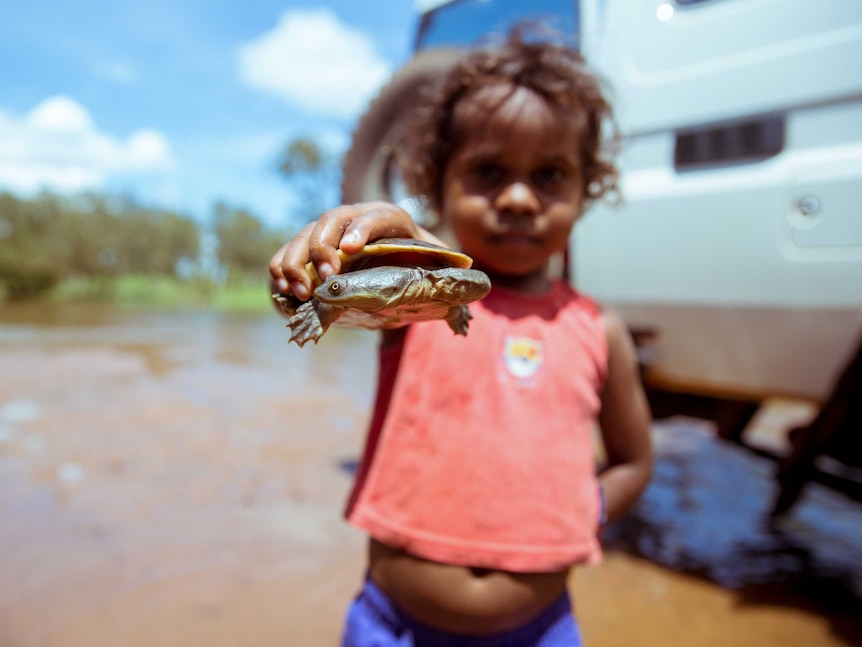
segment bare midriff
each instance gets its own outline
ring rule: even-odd
[[[462,635],[487,635],[510,630],[523,625],[538,616],[559,597],[566,588],[568,571],[548,573],[517,573],[442,564],[413,556],[372,539],[369,546],[369,575],[373,582],[406,614],[418,622],[438,630]]]

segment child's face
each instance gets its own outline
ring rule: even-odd
[[[448,223],[464,252],[472,256],[477,266],[501,278],[546,280],[547,264],[550,257],[565,247],[573,225],[581,215],[583,190],[582,167],[579,157],[580,132],[574,123],[530,91],[518,87],[500,106],[493,103],[504,92],[511,92],[511,88],[485,88],[467,100],[468,105],[456,111],[456,122],[462,134],[444,172],[441,201],[444,220]]]

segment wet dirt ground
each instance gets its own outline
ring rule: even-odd
[[[227,315],[208,312],[137,312],[112,309],[0,305],[0,647],[328,646],[337,644],[343,613],[362,580],[364,538],[341,520],[341,509],[351,481],[350,468],[359,453],[374,387],[374,335],[352,331],[331,331],[316,348],[292,348],[278,316]],[[660,458],[653,483],[635,511],[607,532],[605,562],[572,575],[571,588],[589,647],[673,645],[746,647],[862,645],[862,507],[816,485],[778,530],[762,523],[772,497],[771,462],[715,440],[704,424],[677,419],[656,424],[655,436]]]

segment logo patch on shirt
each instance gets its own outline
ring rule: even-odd
[[[514,376],[521,379],[528,378],[536,374],[542,366],[544,361],[543,345],[541,341],[525,337],[505,337],[504,362],[509,372]]]

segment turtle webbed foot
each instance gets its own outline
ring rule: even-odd
[[[466,304],[451,307],[446,318],[449,325],[455,334],[467,336],[469,321],[473,318]]]
[[[308,341],[312,341],[316,344],[325,331],[313,301],[307,301],[297,308],[294,314],[288,319],[287,326],[291,331],[290,341],[294,342],[301,347],[305,345]]]

